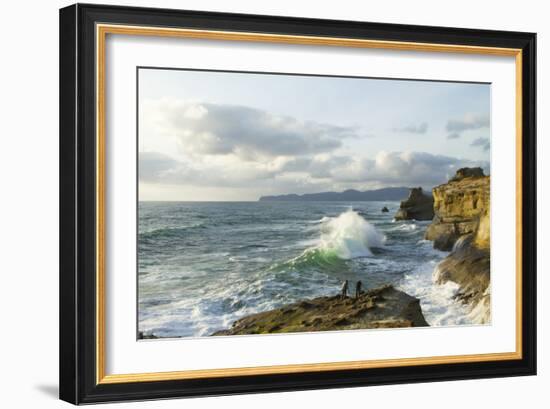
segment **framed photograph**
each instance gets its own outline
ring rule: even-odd
[[[74,5],[60,10],[60,398],[76,404],[97,402],[342,387],[536,374],[535,34],[528,33],[92,5]]]

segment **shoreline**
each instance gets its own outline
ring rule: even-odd
[[[242,335],[287,333],[333,331],[361,329],[398,328],[427,327],[429,326],[422,312],[419,299],[408,294],[388,284],[380,287],[364,291],[357,297],[348,296],[344,298],[340,295],[324,296],[296,301],[267,311],[251,314],[234,321],[229,328],[218,330],[207,336]],[[182,338],[173,336],[163,337],[139,331],[137,339],[149,339]]]
[[[355,297],[336,295],[303,300],[264,312],[249,315],[235,321],[230,328],[214,332],[211,336],[310,332],[383,328],[398,328],[421,327],[429,326],[422,313],[419,299],[397,289],[390,284],[380,287],[368,290]]]
[[[433,198],[424,196],[420,188],[413,189],[407,199],[401,202],[399,210],[402,221],[414,220],[416,215],[424,215],[417,221],[432,219],[423,233],[424,240],[430,241],[434,249],[446,252],[445,257],[436,264],[430,274],[430,280],[433,285],[442,285],[441,291],[445,292],[444,286],[449,283],[450,298],[466,308],[460,313],[464,323],[486,324],[491,322],[490,303],[490,247],[489,196],[490,176],[485,176],[480,168],[466,168],[459,170],[455,176],[447,182],[433,189]],[[214,336],[227,335],[280,333],[381,328],[395,328],[428,325],[420,303],[427,298],[408,287],[403,292],[400,285],[395,284],[367,290],[358,299],[349,297],[343,299],[337,295],[304,299],[257,313],[252,313],[234,320],[229,328],[218,330],[212,329]],[[158,336],[153,332],[139,332],[139,339],[174,338],[179,336]],[[356,228],[360,221],[353,220],[352,227]],[[446,308],[453,308],[450,303]]]

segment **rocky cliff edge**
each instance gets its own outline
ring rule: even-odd
[[[464,168],[458,170],[455,176],[447,183],[433,189],[434,205],[434,218],[427,230],[425,238],[434,242],[434,248],[451,252],[436,268],[434,272],[434,278],[437,283],[452,281],[460,285],[456,297],[471,307],[471,318],[473,322],[482,324],[490,322],[490,176],[485,176],[480,168]]]

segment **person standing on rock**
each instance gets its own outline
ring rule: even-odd
[[[341,298],[344,299],[347,297],[348,287],[348,280],[345,280],[343,283],[341,290]]]
[[[360,280],[358,282],[357,280],[355,293],[355,298],[359,298],[362,292],[362,283]]]

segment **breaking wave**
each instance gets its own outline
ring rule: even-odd
[[[350,209],[334,218],[329,218],[322,221],[320,242],[318,249],[324,253],[334,255],[339,258],[345,260],[360,257],[367,257],[372,256],[371,249],[384,246],[385,236],[381,233],[371,224],[355,211]]]
[[[386,237],[354,210],[350,209],[335,217],[325,217],[321,219],[320,238],[311,242],[312,246],[308,248],[300,255],[284,263],[276,265],[274,269],[290,267],[294,269],[301,269],[308,266],[319,267],[326,271],[342,269],[346,260],[362,257],[369,257],[373,255],[371,249],[383,247]]]

